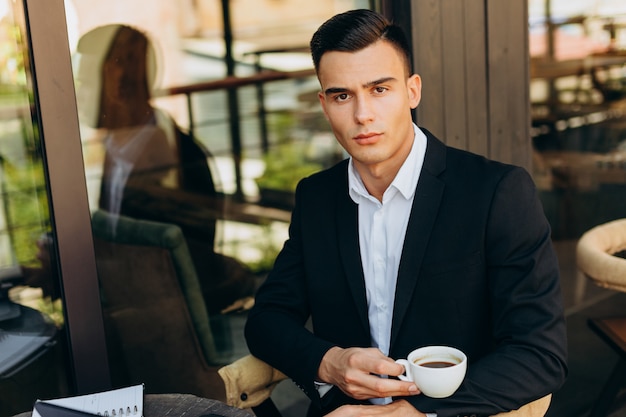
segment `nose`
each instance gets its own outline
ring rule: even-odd
[[[372,104],[366,95],[356,97],[355,103],[354,116],[357,123],[361,124],[365,124],[374,120],[374,114]]]

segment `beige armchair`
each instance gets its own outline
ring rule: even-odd
[[[620,219],[599,225],[585,232],[578,241],[576,252],[576,260],[579,270],[598,286],[626,293],[626,219]],[[589,319],[589,327],[618,354],[619,358],[604,386],[590,413],[590,417],[600,417],[608,414],[620,390],[626,383],[626,317],[622,316],[613,317],[598,317]]]
[[[259,359],[248,355],[219,369],[218,372],[224,381],[226,393],[226,402],[231,406],[244,409],[252,409],[258,417],[273,416],[278,416],[271,400],[271,393],[278,383],[287,378],[287,376]],[[547,411],[551,401],[551,394],[525,405],[517,410],[498,414],[497,417],[543,417]],[[272,409],[271,413],[264,415],[264,409]]]
[[[594,227],[582,235],[577,244],[576,253],[576,261],[579,269],[598,286],[619,291],[626,292],[626,259],[613,255],[626,249],[626,219],[620,219]]]

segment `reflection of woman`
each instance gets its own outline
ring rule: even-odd
[[[95,29],[84,36],[78,44],[79,61],[78,96],[81,121],[90,126],[106,130],[105,157],[99,203],[100,207],[114,213],[126,214],[128,191],[151,185],[163,185],[168,175],[173,176],[171,183],[174,187],[179,186],[180,178],[176,171],[180,164],[178,129],[173,129],[173,123],[154,109],[150,102],[150,90],[154,77],[154,54],[146,35],[130,27],[119,25],[110,25]],[[208,191],[214,193],[214,189]]]
[[[142,33],[122,25],[115,34],[102,66],[102,93],[100,97],[100,108],[97,127],[105,128],[108,132],[105,142],[106,153],[100,199],[100,207],[114,213],[120,213],[125,188],[141,188],[141,184],[161,184],[169,169],[180,164],[175,144],[169,142],[163,129],[158,126],[154,110],[149,102],[150,96],[147,76],[146,59],[148,48],[148,40]]]
[[[188,220],[196,213],[206,213],[206,207],[193,206],[185,197],[194,194],[209,198],[203,200],[214,212],[223,209],[207,160],[208,152],[174,123],[171,118],[153,107],[150,102],[156,69],[154,51],[148,38],[138,30],[125,25],[107,25],[93,30],[82,37],[77,48],[78,55],[77,98],[82,123],[104,131],[106,135],[104,139],[105,153],[99,203],[100,209],[132,217],[178,224],[184,233],[202,285],[208,308],[215,312],[241,296],[250,295],[253,290],[253,277],[237,262],[214,252],[216,218],[202,214],[193,221]],[[185,213],[179,212],[184,204]]]

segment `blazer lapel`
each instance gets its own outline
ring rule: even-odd
[[[347,190],[347,167],[343,171],[346,175],[343,179],[343,182],[338,182],[337,193],[337,214],[335,220],[338,233],[338,244],[345,274],[353,298],[365,333],[369,335],[369,326],[367,302],[365,284],[360,253],[358,234],[358,206],[350,197]]]
[[[425,159],[418,183],[404,242],[399,268],[396,288],[390,345],[393,346],[398,332],[412,298],[416,284],[416,273],[420,269],[431,231],[435,221],[444,190],[444,183],[437,177],[445,168],[445,145],[427,131],[423,129],[428,139]]]

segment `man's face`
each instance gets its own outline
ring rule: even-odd
[[[358,170],[366,169],[375,172],[389,168],[397,171],[410,151],[414,134],[410,110],[418,106],[421,95],[421,81],[418,75],[408,76],[405,63],[400,53],[388,42],[381,40],[358,52],[343,52],[333,51],[325,53],[320,60],[318,75],[322,90],[319,94],[319,99],[325,114],[338,141],[351,156]]]

